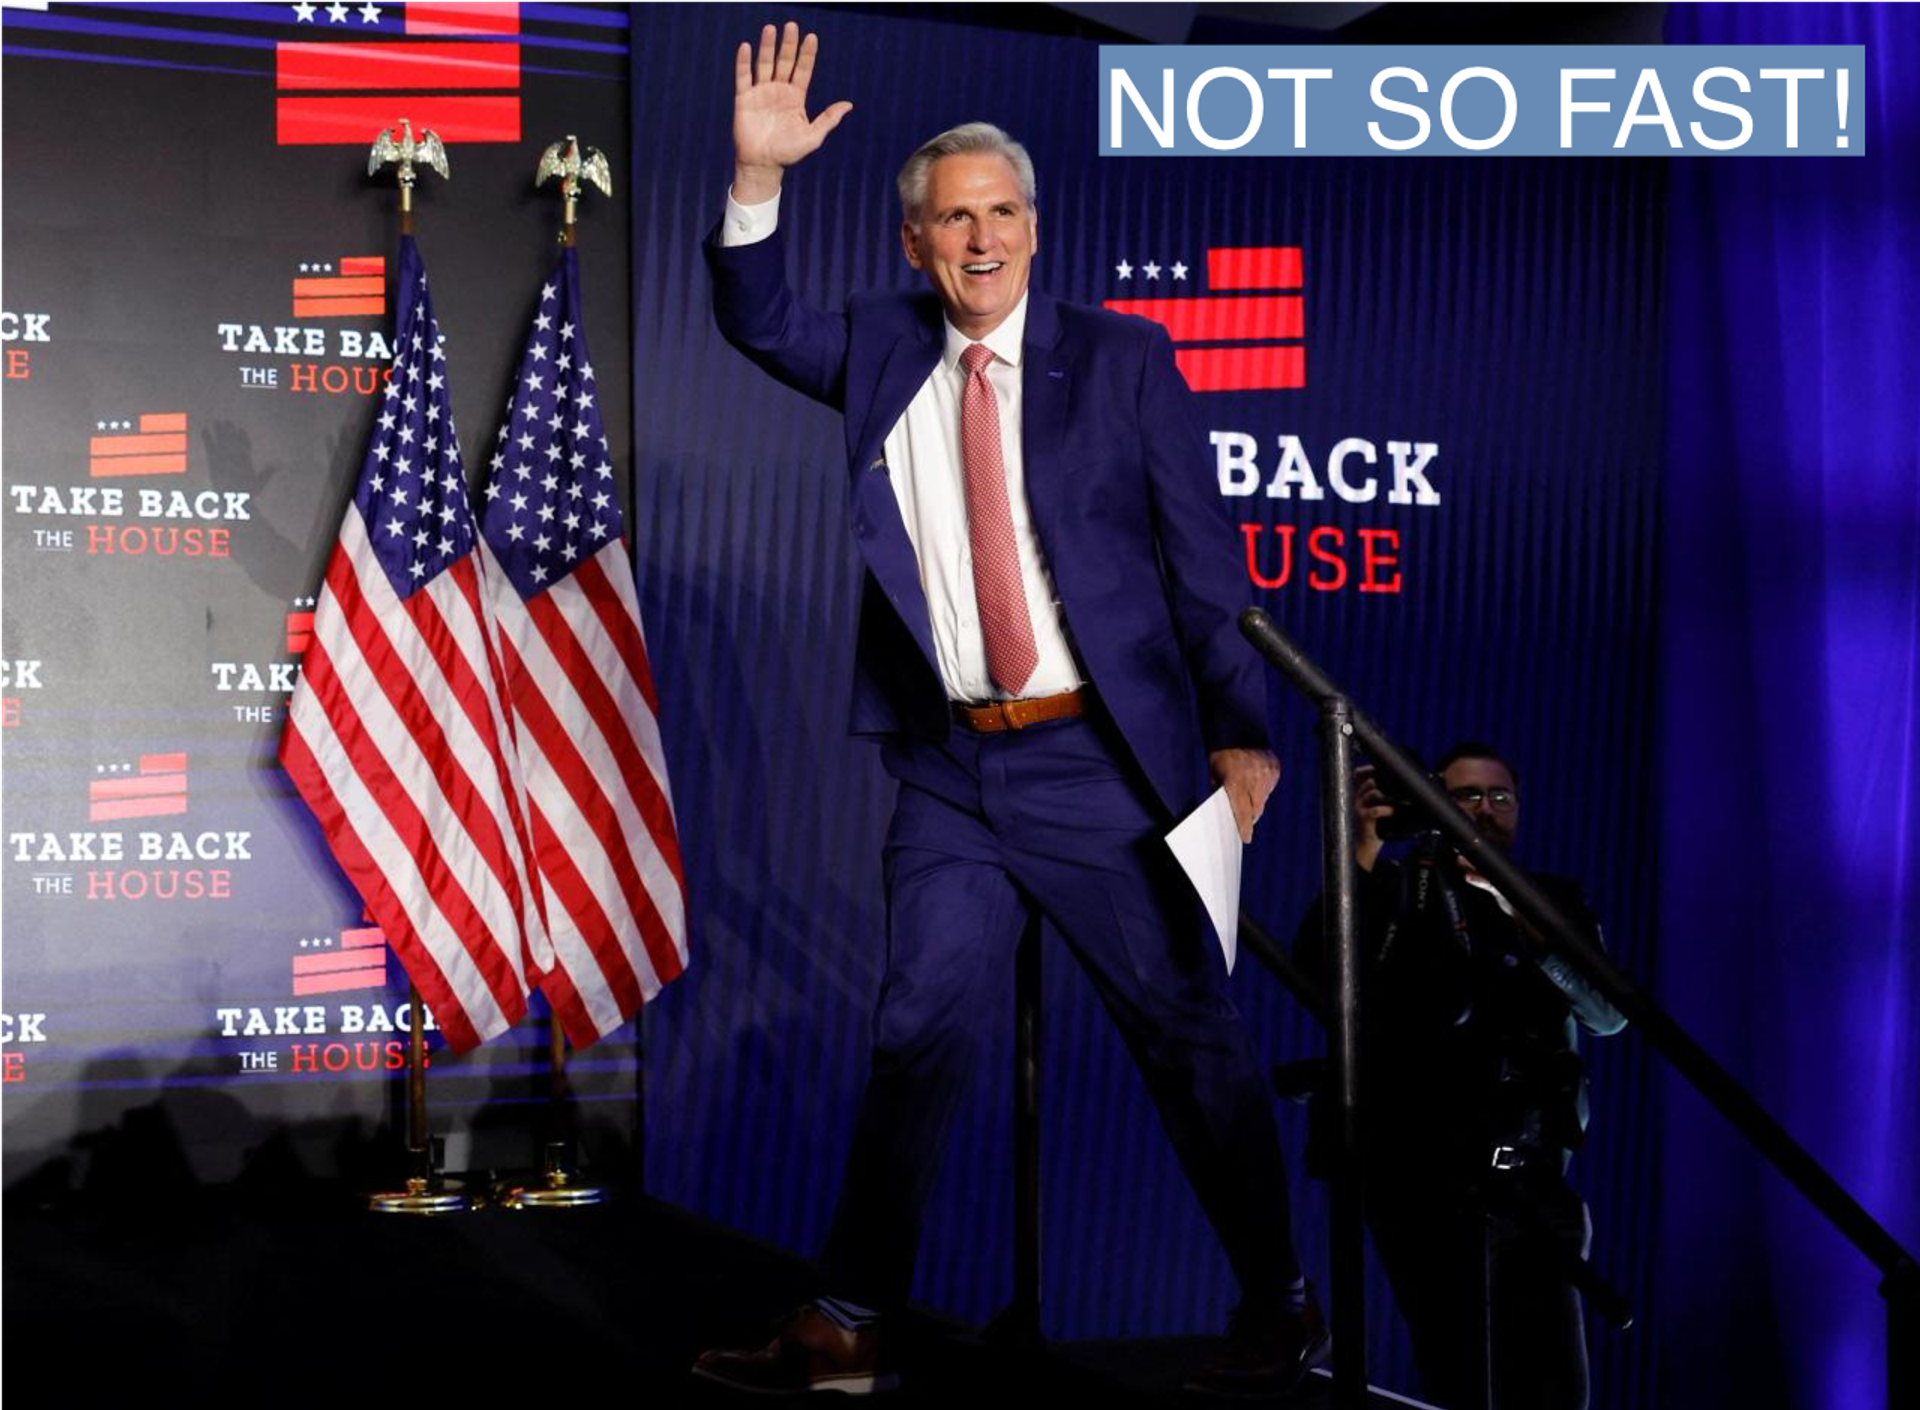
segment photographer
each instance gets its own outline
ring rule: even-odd
[[[1381,792],[1369,767],[1356,773],[1355,805],[1362,965],[1362,1140],[1367,1221],[1412,1337],[1425,1395],[1444,1406],[1474,1405],[1483,1376],[1491,1375],[1493,1405],[1510,1410],[1583,1410],[1589,1399],[1581,1299],[1567,1275],[1590,1241],[1586,1207],[1563,1174],[1587,1122],[1586,1092],[1576,1025],[1605,1036],[1623,1028],[1624,1018],[1543,943],[1491,884]],[[1490,746],[1469,742],[1448,749],[1436,769],[1451,798],[1501,851],[1511,851],[1520,822],[1519,786],[1514,768]],[[1536,874],[1551,900],[1598,941],[1599,928],[1575,883]],[[1302,925],[1295,949],[1304,968],[1326,975],[1319,905]],[[1399,860],[1382,860],[1383,843],[1404,839],[1413,844]],[[1487,1324],[1475,1293],[1485,1268]],[[1492,1366],[1480,1365],[1490,1332]]]

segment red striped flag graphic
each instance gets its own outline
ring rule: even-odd
[[[295,318],[358,317],[379,317],[385,314],[385,259],[379,256],[354,256],[310,266],[302,264],[302,272],[292,280],[292,313]]]
[[[317,994],[383,988],[386,982],[386,944],[384,935],[377,926],[343,929],[339,935],[340,948],[295,956],[292,961],[292,994],[297,997]]]
[[[1296,246],[1217,247],[1207,250],[1207,294],[1108,299],[1105,308],[1149,318],[1165,326],[1176,345],[1176,364],[1195,392],[1294,389],[1305,387],[1304,300],[1299,291],[1304,283],[1302,249]]]
[[[181,814],[188,808],[187,754],[179,753],[141,755],[135,771],[90,780],[88,821],[97,822]]]
[[[95,435],[89,440],[89,475],[96,478],[157,474],[183,474],[187,468],[188,417],[186,413],[148,413],[138,417],[137,432]]]
[[[278,145],[367,145],[380,130],[396,127],[401,116],[408,117],[416,135],[431,128],[444,142],[519,142],[521,134],[521,47],[509,39],[520,32],[518,4],[412,4],[405,9],[405,38],[282,41],[276,47],[276,112]]]

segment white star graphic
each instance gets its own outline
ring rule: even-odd
[[[544,581],[547,575],[546,570],[543,566],[535,565],[532,569],[530,575],[535,582],[540,582]]]
[[[436,372],[429,376],[428,381],[428,385],[431,390],[437,391],[444,385],[444,378]]]
[[[538,516],[542,522],[550,522],[554,519],[555,512],[554,508],[549,504],[543,504],[538,511]]]
[[[438,543],[438,551],[443,555],[450,555],[454,549],[454,545],[452,541],[443,537]]]
[[[367,3],[360,8],[359,13],[362,18],[363,24],[375,24],[379,21],[381,12],[379,8],[371,3]]]
[[[292,8],[296,15],[296,23],[311,23],[317,6],[304,0],[300,3],[294,4]]]
[[[339,0],[335,0],[335,2],[327,6],[330,22],[345,24],[350,12],[348,6]]]
[[[594,380],[594,373],[590,364],[582,363],[580,367],[580,372],[583,379],[589,381]]]
[[[525,495],[521,493],[516,493],[510,500],[511,507],[516,511],[524,510],[527,503],[527,499]]]
[[[563,323],[559,331],[560,336],[563,340],[570,339],[573,335],[574,329],[572,323]]]
[[[1133,267],[1123,259],[1119,264],[1115,266],[1117,276],[1122,280],[1127,280],[1131,278],[1133,271]]]
[[[560,448],[557,443],[549,443],[545,448],[544,453],[550,462],[557,461],[561,453]],[[547,487],[551,488],[551,484]]]
[[[413,542],[418,547],[424,547],[427,542],[429,536],[426,530],[422,528],[414,535]]]
[[[1149,280],[1157,280],[1161,271],[1161,266],[1151,261],[1141,267],[1143,272]]]
[[[374,447],[374,454],[377,459],[383,462],[386,461],[390,453],[390,448],[385,442],[381,442]]]
[[[596,521],[592,526],[594,535],[597,538],[604,537],[608,531],[608,527],[604,522]]]
[[[556,476],[549,472],[542,481],[542,488],[547,491],[550,492],[557,488],[558,480]]]
[[[594,404],[593,395],[583,390],[576,395],[574,399],[578,407],[583,411]]]
[[[543,344],[536,343],[529,348],[530,355],[534,361],[544,361],[547,356],[547,350]]]
[[[577,529],[581,520],[577,513],[570,513],[562,522],[566,528],[570,531]]]
[[[508,526],[507,532],[509,539],[516,542],[524,536],[524,527],[516,522]]]
[[[369,479],[369,487],[376,492],[380,490],[384,487],[384,477],[377,473]]]
[[[569,484],[567,493],[570,498],[576,501],[583,497],[583,489],[577,481]]]
[[[551,316],[544,312],[542,312],[536,316],[535,323],[536,328],[543,332],[547,331],[551,328],[552,322]]]
[[[403,456],[398,458],[394,461],[394,467],[398,473],[403,474],[411,473],[410,464],[407,458]]]
[[[539,373],[529,373],[523,380],[530,391],[540,390],[543,386],[543,379]]]
[[[550,284],[544,284],[542,288],[542,302],[551,301],[555,297],[556,289],[554,285]]]
[[[596,494],[591,502],[593,506],[596,510],[601,510],[606,508],[609,502],[609,497],[604,491]]]
[[[534,444],[534,438],[530,433],[524,432],[518,437],[518,443],[523,450],[531,450]]]
[[[398,438],[402,444],[409,444],[413,441],[414,433],[413,428],[409,425],[402,425],[398,431]]]
[[[611,478],[613,472],[613,468],[610,463],[604,463],[597,467],[597,473],[603,478]]]
[[[396,518],[387,520],[387,528],[391,537],[399,537],[403,531],[400,521]]]
[[[539,551],[543,552],[551,546],[551,540],[543,534],[536,537],[533,541],[534,547]]]
[[[489,463],[489,469],[497,474],[504,466],[504,454],[496,451]],[[504,439],[506,427],[502,426],[501,431],[501,438]]]
[[[489,483],[486,489],[485,494],[486,500],[491,501],[497,499],[500,493],[500,486],[496,483]]]
[[[571,367],[571,355],[563,351],[559,356],[557,360],[556,365],[561,371],[565,371]]]
[[[416,560],[410,566],[409,570],[412,576],[416,578],[423,578],[425,571],[424,565]]]
[[[402,487],[397,486],[390,492],[390,499],[396,505],[400,505],[405,503],[407,499],[407,491]]]
[[[1188,266],[1177,260],[1171,267],[1172,278],[1177,281],[1185,281],[1188,271]]]

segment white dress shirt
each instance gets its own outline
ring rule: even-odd
[[[950,699],[969,701],[1007,698],[1009,693],[994,684],[988,668],[974,587],[960,434],[962,393],[967,379],[959,358],[972,341],[943,319],[946,338],[941,358],[884,441],[884,454],[899,511],[916,556],[941,676]],[[1064,615],[1033,528],[1024,486],[1021,367],[1027,300],[1024,295],[1014,311],[981,341],[996,355],[986,374],[996,399],[1014,535],[1039,662],[1020,696],[1038,697],[1074,689],[1085,681],[1068,639]],[[745,207],[729,196],[721,233],[722,245],[746,245],[768,237],[777,225],[779,194],[766,202]]]

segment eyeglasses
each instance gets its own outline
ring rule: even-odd
[[[1483,800],[1495,811],[1504,812],[1512,810],[1517,805],[1517,795],[1513,790],[1502,788],[1483,789],[1476,786],[1464,786],[1449,790],[1449,796],[1464,809],[1470,809],[1480,804]]]

